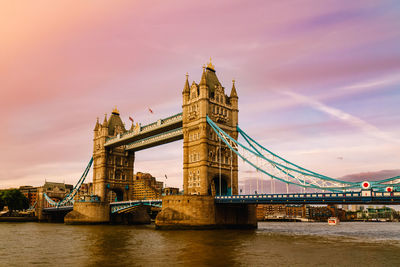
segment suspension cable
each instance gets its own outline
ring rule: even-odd
[[[231,177],[231,194],[229,195],[233,195],[233,158],[232,153],[233,153],[231,149],[230,151],[231,155],[230,156],[230,163],[231,167],[230,165]]]
[[[219,138],[219,193],[220,197],[222,195],[221,192],[221,166],[222,168],[221,164],[222,166],[221,161],[222,161],[221,154],[221,138]]]

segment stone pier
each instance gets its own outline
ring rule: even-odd
[[[165,196],[163,199],[162,210],[155,219],[156,229],[214,229],[229,228],[252,229],[257,228],[257,223],[255,205],[216,205],[213,196],[179,195],[181,196]]]
[[[110,206],[108,202],[75,202],[74,204],[73,211],[69,212],[64,218],[64,222],[67,224],[104,224],[110,222]]]

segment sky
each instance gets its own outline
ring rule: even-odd
[[[321,1],[317,0],[287,1],[136,1],[126,0],[51,1],[38,0],[34,1],[0,1],[0,125],[0,189],[24,185],[42,186],[45,180],[75,184],[84,170],[92,154],[93,129],[98,116],[101,120],[117,106],[126,125],[130,127],[129,115],[142,125],[181,112],[182,92],[187,72],[191,81],[199,82],[203,66],[211,58],[221,82],[228,95],[234,78],[239,98],[239,124],[249,135],[274,152],[297,164],[332,177],[355,176],[366,173],[400,175],[400,1]],[[136,153],[135,171],[149,172],[163,181],[166,173],[167,185],[182,187],[182,140]],[[239,180],[253,178],[251,171],[242,164]]]

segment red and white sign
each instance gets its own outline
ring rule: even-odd
[[[393,187],[386,187],[386,192],[393,192]]]
[[[362,188],[365,189],[369,189],[370,187],[370,183],[367,181],[365,181],[361,183]]]

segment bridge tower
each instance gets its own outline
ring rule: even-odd
[[[107,116],[106,114],[102,124],[97,120],[94,130],[93,149],[93,182],[95,194],[98,195],[103,202],[116,200],[120,201],[125,200],[129,200],[132,194],[133,186],[133,178],[134,152],[130,151],[125,151],[124,146],[109,148],[104,147],[106,140],[110,138],[113,138],[126,132],[127,131],[120,117],[119,111],[115,108],[107,121]]]
[[[225,93],[225,89],[221,84],[217,77],[215,68],[210,61],[207,67],[203,66],[203,73],[199,84],[193,82],[190,86],[187,75],[183,91],[183,103],[182,107],[183,111],[183,167],[184,191],[186,195],[223,195],[238,194],[238,159],[236,154],[231,152],[227,146],[223,143],[208,124],[206,120],[207,115],[233,138],[237,139],[238,135],[237,129],[238,119],[238,98],[234,82],[229,96]]]

